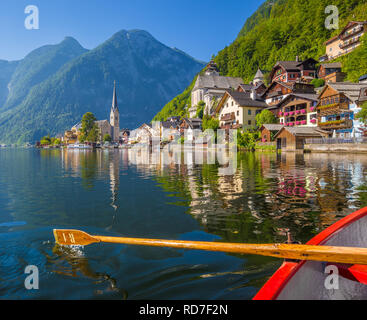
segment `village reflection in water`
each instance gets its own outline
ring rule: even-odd
[[[110,205],[117,213],[118,209],[118,197],[124,197],[122,190],[130,186],[120,185],[120,175],[127,174],[127,170],[135,170],[142,179],[153,179],[166,194],[170,205],[185,207],[187,213],[200,223],[204,231],[220,236],[224,241],[241,242],[262,242],[285,241],[284,229],[289,229],[296,240],[306,242],[313,236],[342,217],[367,204],[366,197],[367,184],[364,173],[367,168],[367,158],[362,155],[277,153],[217,153],[213,150],[201,150],[198,155],[194,150],[182,152],[169,151],[153,152],[141,148],[141,150],[99,151],[98,152],[61,150],[62,164],[65,170],[72,169],[73,174],[82,178],[85,188],[93,187],[94,180],[109,171],[111,199]],[[228,174],[225,163],[235,164],[234,174]],[[218,161],[218,154],[225,158]]]

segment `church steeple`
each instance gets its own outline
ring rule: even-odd
[[[119,140],[120,131],[119,116],[119,112],[117,100],[116,87],[116,81],[114,81],[114,87],[112,104],[110,116],[111,134],[113,141],[118,142]]]
[[[117,109],[118,110],[117,96],[116,91],[116,81],[114,81],[114,88],[113,95],[112,108],[113,110]]]

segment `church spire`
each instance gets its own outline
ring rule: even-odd
[[[112,109],[115,110],[117,109],[118,110],[117,96],[116,91],[116,81],[114,81],[114,90],[113,94]]]

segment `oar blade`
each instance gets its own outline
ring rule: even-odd
[[[54,229],[54,235],[56,243],[60,245],[67,246],[76,246],[74,245],[86,246],[91,244],[100,242],[99,240],[84,232],[77,230],[58,230]]]

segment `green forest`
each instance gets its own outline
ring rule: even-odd
[[[243,78],[244,83],[250,83],[259,67],[268,74],[277,61],[295,60],[298,55],[301,59],[312,58],[317,60],[325,54],[325,41],[339,33],[349,21],[356,21],[367,20],[367,0],[268,0],[249,18],[233,43],[218,53],[214,58],[219,67],[221,75]],[[360,76],[367,73],[367,39],[366,34],[362,39],[362,45],[353,52],[337,60],[343,63],[343,72],[347,73],[347,81],[357,82]],[[185,105],[190,105],[190,94],[195,81],[184,92],[167,104],[155,118],[155,120],[162,120],[169,116],[176,115],[181,115],[185,113]],[[325,8],[329,5],[337,6],[339,11],[339,30],[328,30],[325,26],[325,20],[329,14],[325,13]]]

